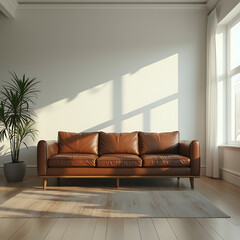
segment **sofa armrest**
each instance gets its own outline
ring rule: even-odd
[[[190,158],[191,162],[191,175],[194,176],[199,176],[200,174],[200,146],[198,141],[196,140],[192,140],[194,141],[181,141],[179,146],[179,150],[180,154],[189,158]]]
[[[38,176],[45,176],[47,172],[47,162],[50,157],[54,155],[58,154],[58,144],[55,140],[49,141],[42,140],[38,142],[37,151],[37,160]]]

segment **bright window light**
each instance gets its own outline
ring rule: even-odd
[[[240,145],[240,15],[238,19],[234,19],[228,26],[228,31],[227,38],[228,46],[227,50],[228,54],[227,83],[227,90],[228,88],[227,97],[227,114],[228,132],[227,130],[228,136],[228,144],[235,144]]]
[[[232,131],[231,138],[232,136],[232,141],[240,141],[240,74],[237,74],[231,78],[231,118]]]
[[[231,70],[239,66],[240,66],[240,21],[232,27],[230,31],[230,64],[230,68]]]

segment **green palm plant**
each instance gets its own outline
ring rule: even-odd
[[[13,164],[19,162],[19,154],[21,145],[23,144],[27,147],[26,141],[24,141],[26,137],[30,137],[34,140],[37,134],[37,131],[34,127],[35,123],[34,117],[35,113],[32,107],[39,91],[36,89],[36,85],[39,83],[35,78],[31,79],[26,77],[24,74],[22,78],[18,77],[14,71],[14,73],[10,73],[12,77],[11,82],[7,83],[7,82],[2,86],[2,90],[0,92],[0,141],[3,141],[6,137],[10,142],[11,156]]]

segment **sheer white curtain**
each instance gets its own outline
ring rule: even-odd
[[[206,94],[206,175],[215,178],[219,178],[219,161],[218,157],[217,136],[217,130],[218,114],[217,110],[218,106],[217,72],[216,45],[217,19],[216,8],[208,15],[207,32],[207,71]]]

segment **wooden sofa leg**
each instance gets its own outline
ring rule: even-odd
[[[57,185],[60,186],[60,178],[57,178]]]
[[[47,178],[43,178],[43,189],[46,190],[47,184]]]
[[[190,181],[191,189],[194,189],[194,178],[192,177],[189,178]]]
[[[178,188],[179,186],[180,188],[180,182],[181,184],[180,177],[177,177]]]
[[[116,178],[116,183],[118,189],[119,187],[119,178]]]

